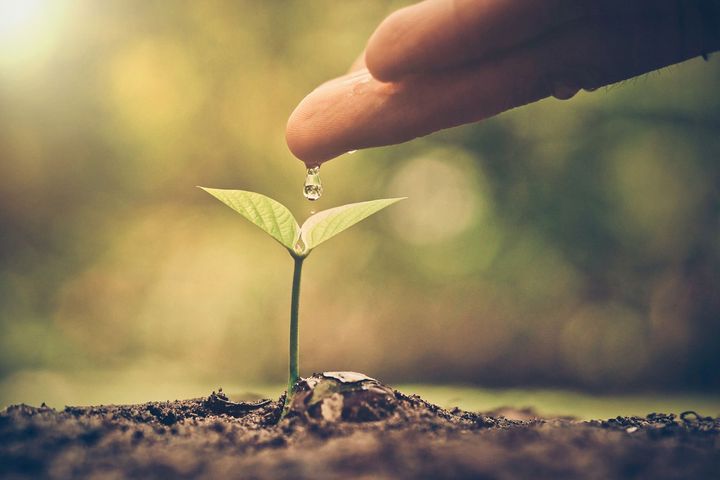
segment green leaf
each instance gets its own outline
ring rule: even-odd
[[[307,219],[299,230],[304,246],[304,254],[308,254],[310,250],[373,214],[405,198],[382,199],[351,204],[346,205],[318,212]]]
[[[263,230],[293,253],[300,234],[300,229],[291,212],[282,204],[264,195],[248,191],[219,189],[200,187],[227,205]]]

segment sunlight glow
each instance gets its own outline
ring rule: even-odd
[[[45,1],[41,0],[0,0],[0,37],[4,40],[10,39],[22,35],[28,30],[32,29],[43,9]]]
[[[52,2],[48,0],[0,0],[0,65],[7,66],[41,57],[48,52],[56,37],[60,7],[64,2]]]

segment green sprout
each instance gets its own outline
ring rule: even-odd
[[[290,317],[289,379],[283,414],[286,412],[289,400],[299,377],[298,321],[301,277],[303,262],[314,248],[357,223],[404,198],[381,199],[344,205],[319,212],[311,216],[300,227],[290,211],[282,204],[264,195],[248,191],[219,189],[200,187],[237,212],[267,233],[288,250],[294,262]]]

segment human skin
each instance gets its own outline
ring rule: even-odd
[[[290,116],[285,136],[290,150],[308,166],[316,166],[351,150],[401,143],[443,129],[488,118],[508,110],[551,96],[567,100],[581,89],[592,90],[720,49],[720,0],[426,0],[397,11],[386,18],[370,37],[366,49],[347,74],[324,83],[303,99]]]

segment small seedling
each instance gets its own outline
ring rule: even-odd
[[[288,250],[294,261],[294,268],[291,299],[290,320],[290,343],[288,388],[283,412],[285,412],[294,387],[299,378],[298,326],[301,275],[303,262],[314,248],[369,216],[403,199],[399,198],[383,199],[350,204],[322,211],[310,216],[300,227],[291,213],[285,206],[267,196],[249,191],[218,189],[200,187],[227,205],[267,233]]]

